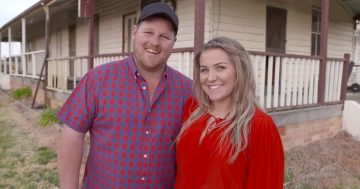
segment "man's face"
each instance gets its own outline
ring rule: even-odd
[[[132,41],[133,39],[133,51],[135,62],[140,72],[143,71],[154,72],[159,71],[163,71],[166,64],[167,60],[171,53],[176,39],[171,22],[167,20],[160,17],[153,17],[143,21],[138,25],[133,27]]]

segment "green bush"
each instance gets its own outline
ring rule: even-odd
[[[25,88],[20,88],[11,92],[10,95],[13,99],[18,100],[30,97],[32,96],[32,89],[29,87],[23,87]]]
[[[60,122],[56,116],[57,112],[61,109],[58,107],[56,108],[48,108],[42,112],[42,113],[39,119],[38,124],[43,127],[46,127],[56,123],[58,123]]]

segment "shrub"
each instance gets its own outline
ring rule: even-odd
[[[58,107],[56,108],[48,108],[42,112],[42,113],[39,119],[38,124],[43,127],[46,127],[56,123],[58,123],[60,122],[56,116],[57,112],[61,109]]]
[[[20,88],[11,92],[10,94],[10,98],[11,97],[16,100],[18,100],[30,97],[32,96],[32,89],[29,87],[23,87],[25,88]]]

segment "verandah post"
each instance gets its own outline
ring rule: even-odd
[[[320,59],[318,89],[318,103],[320,104],[324,104],[325,100],[325,96],[326,72],[327,52],[328,29],[329,17],[329,0],[322,0],[321,3],[321,26],[320,47],[320,55],[321,59]]]
[[[346,53],[347,54],[344,54],[343,71],[342,76],[341,91],[340,100],[343,101],[345,100],[346,96],[347,87],[347,83],[349,76],[349,68],[350,58],[350,54]]]

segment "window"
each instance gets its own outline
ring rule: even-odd
[[[94,26],[93,47],[93,53],[94,55],[98,55],[99,53],[99,41],[100,33],[99,35],[100,29],[100,21],[99,14],[95,14],[94,17]]]
[[[313,9],[312,12],[312,24],[311,49],[311,55],[316,55],[316,56],[320,55],[320,45],[321,27],[321,13],[320,9]]]
[[[137,24],[137,19],[138,13],[134,12],[131,13],[123,15],[123,52],[131,52],[132,50],[132,26]],[[152,3],[159,2],[165,2],[169,4],[173,9],[174,10],[176,10],[176,0],[141,0],[141,9],[147,5]]]
[[[266,27],[266,51],[268,52],[272,52],[285,53],[286,49],[286,30],[287,14],[287,10],[280,8],[272,7],[268,6],[267,8]]]
[[[123,20],[123,30],[124,28],[123,35],[123,52],[131,52],[132,50],[132,26],[136,24],[137,20],[137,15],[134,11],[134,13],[132,13],[124,15]]]
[[[62,43],[63,45],[62,40],[63,36],[62,35],[62,30],[60,30],[56,32],[56,52],[55,57],[61,57],[63,56],[62,49]]]

